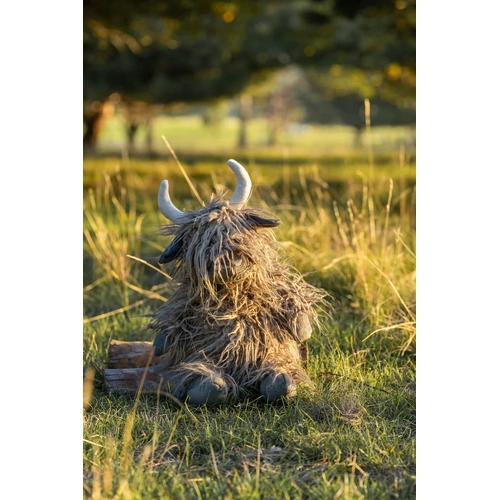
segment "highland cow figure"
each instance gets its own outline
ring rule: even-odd
[[[235,159],[227,162],[237,178],[237,187],[229,202],[214,198],[197,212],[184,212],[177,209],[170,200],[167,180],[161,183],[158,197],[160,212],[173,223],[166,226],[164,233],[175,237],[159,258],[160,264],[169,264],[178,287],[168,301],[154,314],[148,327],[155,332],[155,355],[165,359],[165,377],[171,394],[195,406],[219,404],[230,398],[238,398],[252,393],[261,394],[265,401],[270,402],[294,396],[299,383],[311,383],[302,366],[299,344],[310,337],[313,325],[319,323],[314,306],[322,301],[324,293],[305,282],[299,273],[288,264],[280,262],[276,239],[269,229],[280,224],[279,220],[268,218],[259,211],[243,207],[250,195],[252,183],[247,172]]]

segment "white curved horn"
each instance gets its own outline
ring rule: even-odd
[[[237,184],[233,195],[230,200],[230,203],[236,206],[236,208],[241,208],[246,202],[250,196],[252,185],[250,177],[248,173],[242,165],[233,159],[229,159],[227,163],[232,170],[235,174],[237,179]]]
[[[163,180],[160,185],[158,196],[158,203],[160,211],[166,218],[175,223],[181,223],[186,215],[186,213],[176,208],[171,201],[168,190],[168,180]]]

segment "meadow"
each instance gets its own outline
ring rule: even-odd
[[[355,151],[333,133],[316,148],[307,141],[294,147],[285,143],[271,151],[259,146],[247,151],[235,151],[233,139],[223,144],[204,139],[190,149],[188,140],[169,136],[169,130],[163,130],[202,199],[234,188],[234,179],[224,160],[233,157],[246,166],[255,187],[249,205],[265,208],[283,221],[274,231],[286,258],[304,275],[306,280],[328,292],[329,311],[308,342],[308,371],[314,383],[314,389],[301,388],[294,401],[285,405],[266,405],[256,400],[215,408],[190,409],[162,397],[107,394],[101,372],[105,368],[110,340],[154,340],[141,333],[150,313],[166,300],[174,287],[156,261],[169,241],[158,233],[165,220],[158,211],[156,197],[160,180],[169,178],[172,200],[178,208],[195,209],[199,204],[173,157],[149,160],[126,154],[84,159],[84,237],[83,244],[84,290],[83,349],[84,381],[83,478],[84,498],[123,499],[237,499],[416,498],[416,427],[415,158],[391,137],[371,142],[369,150]],[[201,136],[190,131],[192,145]],[[103,137],[113,138],[112,126]]]
[[[248,148],[245,152],[251,156],[262,154],[268,158],[282,158],[283,154],[291,162],[298,156],[316,157],[320,155],[331,159],[338,155],[347,160],[355,153],[363,153],[366,159],[366,152],[359,150],[360,144],[356,144],[356,132],[354,128],[346,125],[318,125],[291,123],[285,126],[278,138],[277,147],[271,148],[267,147],[268,124],[264,118],[256,118],[248,121],[247,130]],[[162,139],[162,135],[166,136],[176,151],[181,151],[187,155],[206,153],[210,155],[217,154],[233,149],[237,144],[240,127],[239,118],[228,116],[219,123],[205,126],[200,115],[180,115],[178,116],[159,116],[153,120],[151,125],[152,145],[155,152],[165,153],[165,145]],[[405,143],[407,151],[415,149],[415,128],[407,126],[378,126],[361,132],[360,141],[378,153],[399,153],[399,146]],[[118,114],[106,121],[100,134],[100,152],[122,151],[125,140],[125,121],[122,115]],[[146,132],[143,126],[138,128],[135,140],[136,152],[144,151],[146,144]]]

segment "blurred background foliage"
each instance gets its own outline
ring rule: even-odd
[[[154,155],[158,121],[170,117],[179,128],[190,121],[179,117],[197,117],[197,126],[216,127],[231,119],[237,129],[232,147],[245,148],[256,145],[249,140],[248,127],[255,121],[264,130],[257,146],[271,147],[282,144],[285,133],[299,135],[317,125],[341,125],[349,127],[352,132],[348,139],[353,147],[359,147],[365,120],[364,99],[370,99],[372,126],[400,125],[414,130],[415,118],[416,55],[415,50],[415,0],[261,0],[224,2],[209,0],[148,1],[126,0],[102,2],[95,0],[84,0],[83,21],[84,92],[83,96],[84,150],[87,155],[110,149],[137,151],[137,136],[142,136],[140,151]]]

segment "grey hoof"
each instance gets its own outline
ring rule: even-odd
[[[170,347],[171,342],[167,342],[167,330],[163,328],[157,335],[154,340],[153,344],[155,348],[154,355],[156,356],[160,356],[164,354]]]
[[[187,392],[187,401],[189,405],[196,406],[200,406],[205,405],[210,406],[223,403],[227,399],[228,389],[226,383],[222,378],[217,377],[215,378],[198,378],[191,384]]]
[[[260,387],[260,392],[264,400],[269,403],[295,396],[297,388],[296,384],[290,375],[285,373],[272,374],[265,377],[262,381]]]

